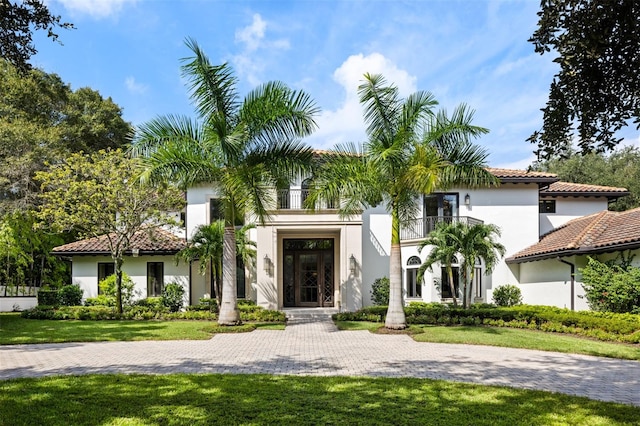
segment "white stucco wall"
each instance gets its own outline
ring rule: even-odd
[[[546,197],[545,199],[556,201],[556,213],[540,213],[540,235],[543,235],[563,225],[573,219],[602,211],[608,209],[608,203],[606,197]]]
[[[0,297],[0,312],[20,311],[32,308],[37,305],[37,298],[34,296],[22,296],[18,297]]]
[[[175,264],[174,256],[141,256],[139,257],[126,257],[122,269],[131,278],[135,285],[135,290],[136,298],[143,298],[147,297],[147,262],[164,262],[164,284],[175,282],[182,285],[185,289],[185,303],[189,303],[189,266],[183,262],[178,265]],[[80,285],[84,293],[82,298],[96,297],[98,294],[98,284],[97,279],[98,263],[111,263],[112,259],[108,256],[74,256],[72,260],[72,283]]]

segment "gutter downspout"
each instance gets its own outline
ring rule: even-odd
[[[571,305],[571,310],[574,311],[575,309],[574,303],[575,297],[575,265],[558,257],[557,256],[557,260],[560,262],[570,266],[571,270],[571,300],[570,307]]]

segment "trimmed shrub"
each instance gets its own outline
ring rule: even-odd
[[[41,288],[37,294],[37,299],[38,305],[47,306],[59,306],[60,302],[58,291],[57,289],[47,288]]]
[[[185,291],[183,287],[179,284],[173,282],[166,285],[162,292],[162,304],[168,308],[172,312],[177,312],[181,310],[183,306],[184,301],[183,299]]]
[[[389,278],[383,277],[375,280],[372,286],[371,295],[372,301],[374,305],[383,306],[388,306],[389,302],[390,283]]]
[[[85,301],[85,306],[103,306],[114,307],[116,303],[115,297],[112,297],[101,294],[96,297],[92,298],[87,298]]]
[[[508,284],[497,287],[493,292],[493,300],[496,305],[501,306],[513,306],[522,304],[522,297],[520,289],[514,285]]]
[[[79,285],[65,285],[58,290],[58,296],[60,305],[65,306],[78,306],[82,305],[83,290],[81,289]]]

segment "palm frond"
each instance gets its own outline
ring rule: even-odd
[[[226,63],[219,65],[212,65],[207,56],[193,38],[187,38],[184,43],[195,55],[182,59],[183,64],[181,68],[183,77],[188,81],[189,93],[200,118],[208,118],[218,115],[222,121],[237,115],[239,104],[236,88],[237,80],[230,65]]]

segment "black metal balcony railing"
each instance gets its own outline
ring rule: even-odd
[[[453,223],[463,223],[469,226],[485,223],[481,220],[466,216],[428,216],[403,223],[401,227],[401,240],[409,240],[426,238],[427,235],[435,229],[438,224],[444,223],[448,224]]]
[[[279,190],[277,193],[277,208],[287,210],[296,210],[305,209],[304,203],[308,196],[310,191],[306,189],[289,189],[287,190]],[[319,209],[334,209],[338,208],[338,204],[335,200],[331,202],[322,204]]]

